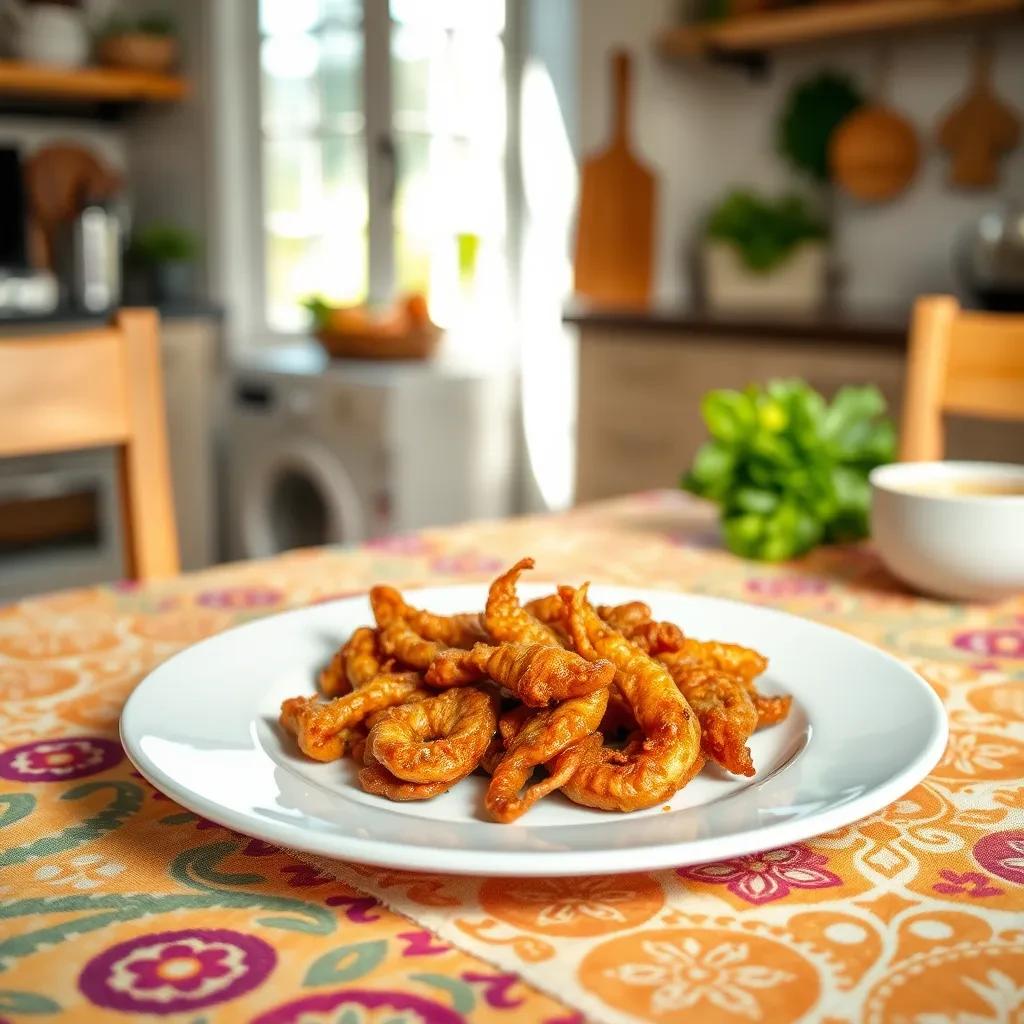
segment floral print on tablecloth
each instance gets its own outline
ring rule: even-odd
[[[918,599],[895,582],[865,546],[825,548],[798,562],[774,567],[741,562],[717,548],[706,509],[676,492],[652,493],[554,516],[429,531],[346,550],[299,551],[267,562],[233,565],[146,587],[121,585],[59,593],[0,607],[0,1021],[122,1021],[130,1019],[283,1023],[634,1022],[854,1021],[947,1024],[1024,1019],[1024,599],[991,606],[953,605]],[[482,579],[527,552],[538,559],[538,577],[690,590],[780,607],[836,626],[889,649],[923,674],[950,712],[950,744],[931,777],[877,815],[810,841],[718,863],[604,877],[508,880],[405,873],[298,856],[199,819],[156,792],[135,773],[117,741],[117,721],[125,696],[146,672],[176,650],[248,618],[361,591],[378,580],[407,586]]]

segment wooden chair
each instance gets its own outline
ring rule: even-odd
[[[159,319],[154,309],[125,309],[118,313],[110,327],[72,333],[0,340],[0,458],[114,445],[118,450],[126,540],[126,565],[129,576],[141,580],[173,575],[179,571],[179,556],[170,477],[159,345]]]
[[[945,451],[943,413],[949,413],[989,419],[1024,421],[1024,315],[964,311],[952,296],[924,296],[917,301],[913,312],[899,454],[902,461],[942,460]]]

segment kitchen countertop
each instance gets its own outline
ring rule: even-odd
[[[95,313],[67,307],[61,307],[49,313],[6,313],[0,310],[0,327],[7,325],[17,326],[22,325],[28,326],[63,325],[71,324],[97,326],[107,323],[113,314],[114,310]],[[162,319],[221,318],[224,314],[223,307],[216,303],[202,299],[198,299],[185,303],[177,303],[158,306],[158,310]]]
[[[754,335],[773,340],[819,342],[823,340],[903,348],[906,343],[910,314],[908,309],[864,311],[834,308],[810,314],[748,313],[724,314],[696,307],[657,305],[644,309],[605,309],[574,302],[568,306],[563,315],[564,322],[580,326],[615,330],[648,331],[678,336],[675,340],[684,340],[687,335],[747,336]]]

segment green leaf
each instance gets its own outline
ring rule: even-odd
[[[741,392],[724,389],[708,392],[702,403],[702,414],[709,431],[713,438],[727,445],[735,445],[747,437],[754,431],[756,424],[756,412],[753,404],[748,396]]]
[[[382,939],[339,947],[319,957],[310,967],[303,981],[303,987],[309,987],[349,981],[361,977],[374,969],[385,958],[387,951],[387,941]]]
[[[733,497],[733,504],[736,509],[746,512],[761,514],[767,514],[773,512],[778,505],[780,499],[778,494],[766,489],[762,489],[751,487],[745,487],[738,490]]]
[[[696,455],[693,466],[683,479],[683,488],[699,495],[718,500],[727,492],[731,483],[736,457],[732,451],[720,442],[710,441],[701,446]]]
[[[0,1012],[9,1013],[34,1014],[47,1014],[58,1013],[61,1009],[60,1005],[48,997],[34,993],[5,990],[0,992]]]
[[[827,181],[831,178],[828,155],[831,137],[838,125],[864,102],[863,94],[849,77],[829,71],[824,71],[796,84],[786,100],[778,126],[778,147],[781,154],[795,167],[819,182]]]

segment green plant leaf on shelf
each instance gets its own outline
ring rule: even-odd
[[[729,243],[735,247],[746,267],[752,271],[766,273],[781,265],[802,242],[826,240],[828,231],[824,220],[816,215],[805,200],[795,195],[785,195],[777,199],[764,198],[747,189],[736,189],[727,194],[713,209],[707,221],[706,232],[708,238]]]
[[[779,119],[777,143],[780,154],[798,170],[808,174],[813,180],[823,183],[830,180],[828,153],[831,136],[841,122],[864,103],[864,96],[850,77],[832,71],[823,71],[796,84],[789,95]]]

